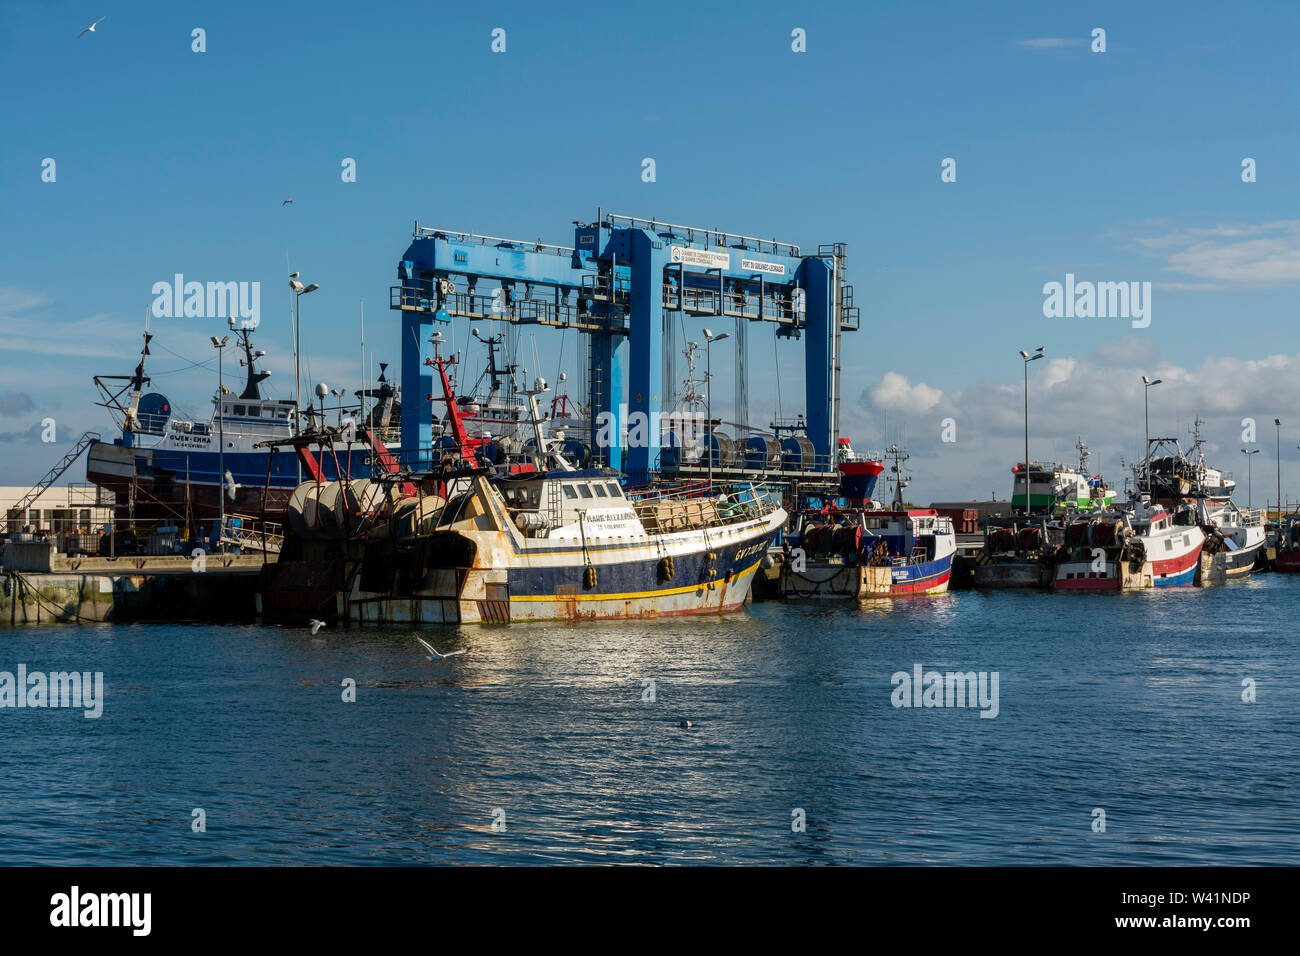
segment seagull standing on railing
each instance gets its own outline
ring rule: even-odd
[[[100,17],[78,35],[78,38],[86,34],[95,32],[98,23],[102,22],[105,17]]]
[[[452,651],[444,654],[436,650],[431,644],[416,635],[415,640],[421,644],[424,648],[433,655],[427,659],[432,660],[436,657],[438,659],[443,659],[465,653],[464,649]]]

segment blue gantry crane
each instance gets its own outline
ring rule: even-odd
[[[500,238],[417,225],[397,270],[400,284],[391,288],[391,308],[402,313],[401,387],[407,412],[402,418],[402,456],[416,468],[432,446],[432,415],[417,411],[434,386],[421,352],[433,324],[459,317],[577,330],[589,338],[589,404],[591,420],[612,422],[620,435],[628,417],[657,422],[664,412],[666,331],[683,318],[718,317],[771,324],[777,335],[804,340],[805,412],[800,426],[814,454],[796,467],[803,472],[831,471],[839,432],[840,335],[859,328],[859,314],[844,274],[845,244],[819,245],[816,254],[804,254],[797,245],[708,229],[600,212],[594,222],[576,221],[573,247]],[[655,441],[633,443],[625,450],[619,440],[597,450],[600,460],[639,482],[660,473],[662,450]]]

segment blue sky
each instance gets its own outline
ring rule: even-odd
[[[262,282],[262,336],[282,395],[291,391],[286,263],[323,287],[303,303],[313,379],[356,386],[358,305],[365,300],[368,350],[397,363],[397,319],[386,303],[413,221],[570,244],[573,219],[592,219],[598,207],[801,243],[845,241],[864,328],[845,340],[844,429],[868,448],[907,428],[917,501],[1006,493],[1022,430],[1020,347],[1047,346],[1031,377],[1033,457],[1067,459],[1080,433],[1099,455],[1092,463],[1118,481],[1120,455],[1141,454],[1141,373],[1166,379],[1152,395],[1152,431],[1180,436],[1198,413],[1222,468],[1240,471],[1241,419],[1252,416],[1271,455],[1274,417],[1281,416],[1288,494],[1300,495],[1300,348],[1291,337],[1300,271],[1299,154],[1294,117],[1300,74],[1293,62],[1300,3],[707,4],[493,5],[7,2],[0,9],[0,77],[4,82],[0,168],[0,484],[34,481],[82,429],[101,424],[89,376],[130,370],[153,283],[170,277]],[[204,411],[215,381],[205,342],[217,320],[156,319],[155,384],[181,406]],[[1045,319],[1042,286],[1069,273],[1095,281],[1151,281],[1152,325],[1138,331],[1121,319]],[[802,378],[798,347],[781,345],[786,412]],[[750,338],[753,374],[771,374],[773,344],[757,332]],[[42,445],[31,429],[47,416],[60,422],[59,446]],[[536,342],[548,366],[559,338],[542,332]],[[958,442],[940,442],[940,421],[955,418]],[[730,394],[729,362],[722,360],[715,395]],[[957,182],[940,182],[943,158],[957,159]],[[342,158],[357,160],[357,182],[340,181]],[[1257,182],[1241,182],[1242,158],[1257,160]],[[641,182],[642,158],[656,159],[657,182]],[[1090,52],[1093,28],[1106,29],[1106,53]],[[807,31],[807,53],[791,52],[792,29]],[[193,28],[206,30],[207,53],[191,52]],[[490,51],[494,27],[506,29],[506,53]],[[41,182],[43,158],[56,159],[57,181]],[[755,385],[754,420],[772,413]],[[76,33],[104,15],[94,35]]]

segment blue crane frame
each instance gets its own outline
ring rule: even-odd
[[[432,416],[424,407],[434,388],[422,348],[433,325],[459,317],[575,329],[590,336],[592,365],[604,373],[591,376],[589,404],[594,436],[603,421],[619,439],[598,450],[604,462],[635,480],[648,480],[659,468],[659,440],[633,443],[623,454],[629,419],[640,414],[645,423],[658,422],[662,413],[664,316],[723,317],[773,323],[778,335],[805,339],[805,424],[816,455],[831,468],[838,431],[840,333],[860,327],[850,285],[843,281],[844,243],[818,246],[818,253],[804,256],[796,245],[702,228],[603,213],[592,223],[576,222],[572,248],[417,225],[397,269],[400,285],[390,288],[390,307],[402,313],[402,458],[412,467],[427,467],[432,441]]]

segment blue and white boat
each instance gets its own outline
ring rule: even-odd
[[[212,518],[218,516],[222,489],[226,495],[225,512],[279,517],[300,480],[299,461],[292,449],[258,447],[264,442],[289,439],[299,425],[295,400],[264,398],[260,386],[270,374],[256,367],[266,352],[253,348],[250,330],[235,330],[247,375],[242,393],[224,387],[212,400],[214,410],[205,422],[182,415],[164,394],[145,390],[151,383],[144,369],[152,336],[146,331],[140,362],[131,376],[96,376],[95,382],[105,400],[99,403],[114,413],[121,436],[92,443],[88,449],[87,480],[113,493],[120,514],[144,521]],[[395,447],[400,423],[399,393],[380,376],[378,387],[357,392],[358,399],[374,399],[364,424],[391,450]],[[323,455],[318,447],[310,446],[328,479],[370,477],[373,449],[359,441]]]
[[[867,507],[839,509],[827,506],[821,511],[802,511],[796,515],[795,526],[787,535],[788,551],[781,569],[780,592],[786,598],[825,597],[874,598],[941,594],[948,590],[956,542],[951,520],[931,509],[877,510]]]

